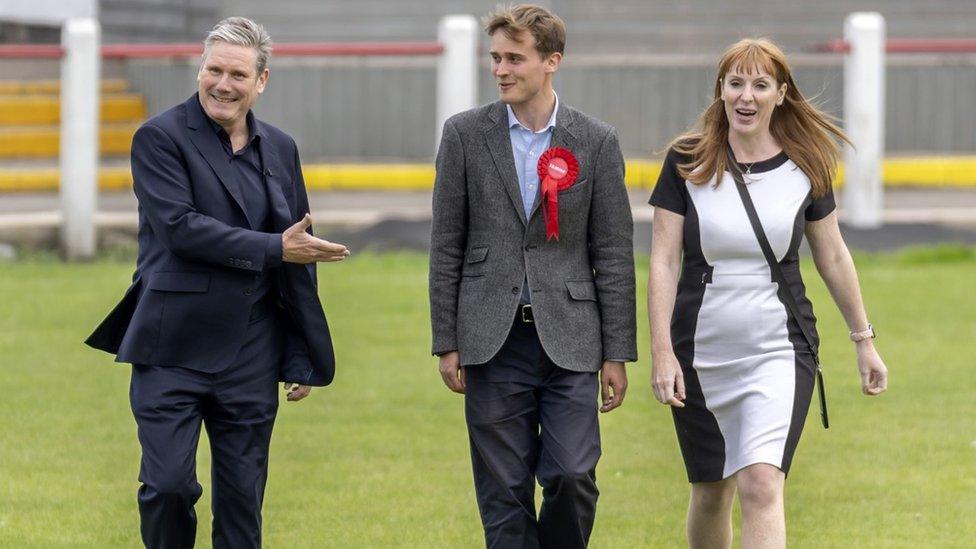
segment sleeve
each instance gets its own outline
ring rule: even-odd
[[[805,217],[806,221],[817,221],[824,218],[836,209],[836,205],[832,187],[824,196],[819,198],[814,198],[805,211]]]
[[[604,361],[613,356],[621,362],[631,362],[637,360],[635,267],[633,253],[633,222],[629,198],[624,182],[624,162],[615,130],[610,129],[604,139],[597,154],[588,227],[590,261],[593,269],[601,320],[601,332]]]
[[[437,355],[458,349],[457,338],[457,305],[462,265],[467,241],[468,205],[464,150],[460,136],[453,122],[449,119],[444,126],[436,160],[436,173],[432,201],[432,217],[429,271],[429,292],[432,332],[432,354]]]
[[[282,262],[283,252],[281,235],[276,233],[270,233],[268,239],[265,254],[265,268],[274,268],[280,266]]]
[[[276,249],[274,240],[280,240],[280,235],[255,231],[233,226],[197,211],[192,186],[183,157],[171,137],[158,127],[148,124],[141,127],[133,137],[131,161],[135,195],[152,231],[164,247],[177,256],[214,265],[260,272],[275,261],[267,255]]]
[[[678,171],[677,165],[684,162],[677,152],[671,149],[666,156],[660,175],[649,200],[650,205],[657,206],[681,215],[685,215],[687,210],[687,190],[685,186],[685,181]]]

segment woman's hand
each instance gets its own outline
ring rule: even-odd
[[[680,408],[685,406],[682,401],[686,398],[684,380],[680,365],[673,352],[653,353],[651,379],[652,389],[657,400],[661,403]]]
[[[857,361],[861,379],[862,392],[866,395],[877,395],[885,391],[887,387],[888,374],[887,369],[880,356],[873,345],[859,345],[857,349]]]

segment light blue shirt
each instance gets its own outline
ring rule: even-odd
[[[521,124],[516,117],[511,106],[506,104],[510,131],[510,137],[519,184],[526,218],[528,218],[540,192],[539,188],[540,182],[537,169],[539,158],[549,148],[559,106],[558,94],[556,97],[555,105],[551,116],[546,127],[541,130],[534,132]]]
[[[559,106],[558,96],[554,91],[555,99],[554,109],[546,127],[536,132],[527,128],[518,121],[511,106],[506,104],[512,149],[526,218],[529,217],[536,200],[540,193],[540,182],[538,174],[538,162],[542,154],[549,148]],[[529,285],[526,277],[524,281],[520,301],[523,305],[530,303]]]

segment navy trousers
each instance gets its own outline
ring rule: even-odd
[[[508,338],[498,354],[486,364],[464,367],[465,411],[470,441],[475,487],[487,548],[550,548],[569,549],[586,547],[593,525],[598,494],[595,479],[595,469],[601,453],[598,419],[598,378],[596,373],[571,372],[557,367],[544,352],[533,325],[516,319]],[[536,479],[543,488],[543,501],[537,518],[535,503]]]
[[[206,428],[212,452],[212,542],[214,548],[238,548],[261,547],[261,510],[267,475],[269,445],[278,405],[277,383],[283,345],[281,335],[273,315],[256,319],[249,324],[245,342],[232,366],[218,373],[204,373],[176,367],[133,365],[130,398],[142,451],[138,497],[143,543],[150,548],[188,548],[194,545],[197,521],[194,506],[203,491],[197,480],[195,458],[202,423]]]

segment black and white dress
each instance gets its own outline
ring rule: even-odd
[[[649,203],[684,216],[683,264],[671,326],[673,348],[684,374],[687,396],[684,408],[673,408],[674,422],[690,482],[711,482],[721,480],[751,464],[768,463],[788,472],[811,401],[815,368],[809,347],[779,294],[730,174],[725,172],[721,184],[693,184],[682,179],[675,165],[686,161],[672,150],[668,155]],[[782,152],[776,157],[749,165],[741,165],[753,201],[772,248],[800,308],[812,326],[816,320],[799,274],[798,253],[806,222],[822,219],[836,208],[832,193],[813,200],[809,178]]]

